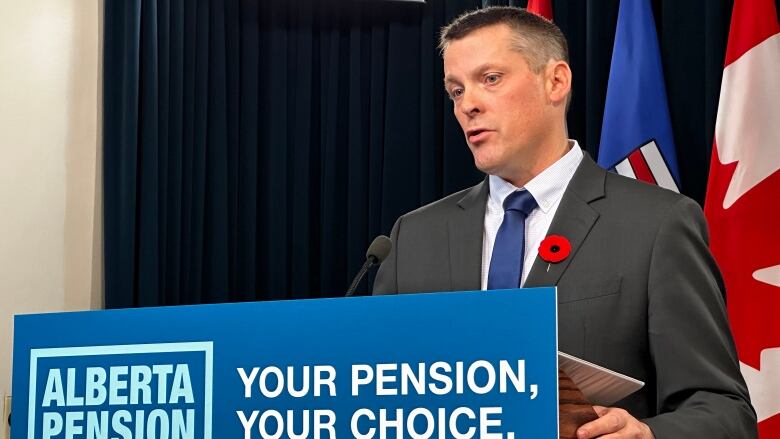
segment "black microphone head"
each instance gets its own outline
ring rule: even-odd
[[[373,261],[374,264],[380,264],[389,254],[392,248],[392,244],[391,239],[384,235],[378,235],[373,241],[370,245],[368,249],[366,254],[366,258]]]

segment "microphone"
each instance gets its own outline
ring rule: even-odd
[[[345,297],[353,296],[358,285],[366,273],[372,266],[381,264],[383,261],[389,254],[392,248],[392,242],[386,235],[379,235],[371,243],[366,253],[366,260],[362,267],[355,277],[346,294]]]

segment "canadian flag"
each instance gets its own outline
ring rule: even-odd
[[[553,20],[552,0],[529,0],[527,7],[527,10],[543,17],[551,21]]]
[[[735,0],[733,10],[717,117],[715,139],[710,169],[705,210],[711,233],[711,248],[722,272],[726,286],[728,311],[741,365],[759,421],[759,434],[762,439],[780,438],[780,298],[780,171],[780,49],[780,29],[773,0]]]

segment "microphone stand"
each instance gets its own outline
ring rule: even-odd
[[[353,296],[360,282],[369,269],[377,263],[377,258],[373,255],[368,257],[358,273],[353,280],[345,296],[345,297],[349,297]]]

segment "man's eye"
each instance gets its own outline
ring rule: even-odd
[[[490,84],[494,84],[496,83],[500,80],[500,76],[495,74],[490,74],[492,75],[487,75],[485,78],[486,83]]]
[[[449,94],[452,99],[459,98],[463,93],[463,89],[459,88],[455,88],[451,90]]]

